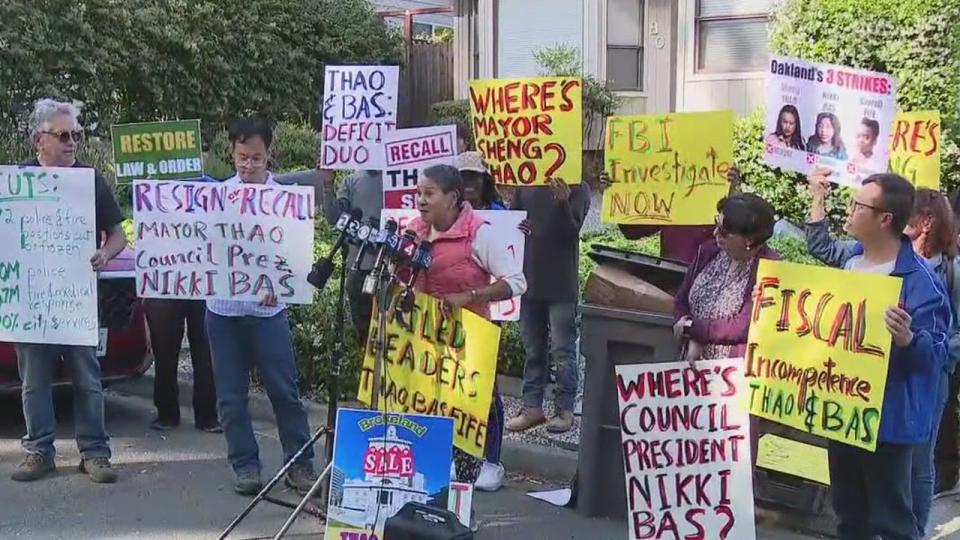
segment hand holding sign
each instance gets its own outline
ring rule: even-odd
[[[885,314],[885,323],[893,338],[894,343],[899,347],[904,348],[909,346],[913,339],[914,335],[911,329],[912,318],[909,313],[897,306],[893,306],[888,308]]]

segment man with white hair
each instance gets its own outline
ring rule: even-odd
[[[25,343],[16,345],[19,372],[22,383],[22,403],[27,432],[21,442],[27,454],[12,476],[15,481],[35,481],[55,471],[54,446],[56,425],[52,392],[53,377],[61,357],[69,366],[73,389],[76,440],[81,456],[80,469],[96,483],[111,483],[116,481],[116,473],[111,469],[109,439],[105,425],[100,365],[96,355],[96,347]],[[27,166],[91,168],[76,160],[76,153],[84,133],[79,123],[79,109],[72,104],[42,98],[37,102],[29,119],[30,136],[37,150],[37,157],[20,165]],[[102,176],[95,170],[95,207],[97,236],[106,235],[106,240],[92,255],[90,261],[94,270],[99,271],[127,245],[121,225],[123,217],[110,187]]]

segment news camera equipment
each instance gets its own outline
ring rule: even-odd
[[[424,240],[419,245],[417,249],[414,253],[410,265],[412,269],[408,279],[404,284],[404,289],[399,300],[399,309],[405,313],[409,313],[414,310],[415,302],[415,296],[414,285],[420,272],[429,268],[432,263],[432,243],[428,241]]]
[[[400,237],[396,234],[398,226],[395,220],[389,219],[378,235],[377,244],[379,244],[379,249],[377,253],[372,271],[368,274],[363,284],[362,293],[366,295],[373,295],[379,286],[380,281],[383,277],[385,266],[399,245]]]

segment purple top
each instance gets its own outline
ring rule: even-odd
[[[732,317],[723,319],[699,319],[693,316],[689,302],[690,290],[697,275],[721,252],[714,239],[701,245],[698,253],[691,265],[675,298],[674,309],[674,320],[677,321],[686,316],[690,316],[693,322],[690,331],[691,338],[702,345],[715,344],[735,346],[734,353],[741,354],[746,343],[749,330],[752,305],[752,293],[755,285],[757,268],[760,259],[779,260],[779,255],[766,245],[761,248],[752,263],[748,284],[745,290],[745,299],[739,312]]]
[[[635,240],[661,232],[660,256],[666,258],[690,264],[696,257],[700,246],[704,243],[712,240],[715,227],[711,225],[671,225],[667,226],[647,225],[621,225],[620,229],[626,238]]]

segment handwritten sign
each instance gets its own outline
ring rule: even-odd
[[[382,379],[380,408],[386,411],[451,417],[454,421],[454,442],[457,447],[474,456],[482,457],[487,434],[487,423],[493,392],[500,335],[500,327],[463,308],[450,317],[443,314],[438,299],[421,293],[416,293],[416,306],[409,315],[391,308],[387,329],[385,368],[386,375]],[[361,373],[358,400],[371,404],[378,327],[376,308],[371,321],[370,336]],[[395,295],[392,302],[395,306],[399,295]]]
[[[93,169],[0,166],[0,341],[90,346],[96,347],[99,341],[97,276],[89,260],[97,248],[95,209],[95,174]]]
[[[888,163],[888,142],[896,111],[896,82],[891,75],[836,65],[806,62],[795,58],[772,56],[769,63],[766,85],[765,160],[768,165],[806,174],[818,166],[827,166],[836,172],[830,179],[841,184],[857,186],[871,173],[886,172]]]
[[[449,419],[432,416],[389,414],[369,410],[340,409],[337,416],[325,538],[336,539],[382,539],[386,520],[394,516],[409,501],[424,503],[440,494],[449,484],[452,459],[453,422]]]
[[[325,71],[324,98],[321,110],[323,125],[321,140],[321,163],[323,168],[336,170],[371,169],[384,169],[383,139],[388,132],[396,127],[399,66],[327,66]]]
[[[154,122],[112,125],[111,130],[115,171],[118,179],[159,179],[163,180],[180,179],[199,179],[203,174],[200,120],[179,121]]]
[[[421,171],[433,165],[442,164],[452,164],[457,154],[456,142],[457,138],[456,125],[407,129],[401,129],[388,132],[384,138],[384,149],[386,165],[383,184],[383,208],[415,208],[418,179]]]
[[[616,366],[616,381],[620,411],[622,442],[627,489],[629,538],[636,540],[698,538],[747,540],[756,538],[754,520],[749,419],[741,398],[744,391],[742,359],[727,359],[699,362],[694,369],[683,363],[637,364]]]
[[[611,224],[704,225],[713,224],[717,202],[729,194],[728,172],[733,162],[733,113],[729,111],[695,113],[674,113],[658,115],[610,117],[607,124],[605,149],[606,171],[615,184],[603,192],[602,220]]]
[[[754,301],[746,358],[746,376],[749,384],[748,399],[751,414],[826,438],[873,451],[876,447],[892,337],[885,327],[884,314],[887,308],[899,304],[901,279],[872,273],[859,273],[790,263],[760,260],[757,277],[759,295]]]
[[[941,121],[939,111],[925,111],[921,112],[904,112],[897,115],[890,142],[890,170],[909,180],[917,187],[923,187],[935,190],[940,190]]]
[[[486,221],[494,230],[493,237],[499,240],[501,247],[511,258],[522,266],[524,258],[526,237],[519,229],[519,224],[526,219],[527,211],[519,211],[475,210],[474,212]],[[517,296],[510,299],[490,304],[491,321],[519,321],[521,301],[522,296]],[[419,215],[418,210],[396,209],[384,209],[381,214],[381,230],[389,219],[394,219],[398,224],[398,234],[402,234],[410,222]]]
[[[134,186],[134,220],[136,285],[139,296],[147,298],[212,299],[258,301],[267,292],[275,294],[280,302],[292,304],[312,303],[314,289],[305,281],[312,264],[314,229],[314,191],[308,187],[232,183],[135,181]]]
[[[549,177],[560,177],[570,184],[580,183],[582,174],[582,80],[575,78],[554,78],[477,80],[470,81],[470,103],[476,145],[490,167],[492,176],[497,184],[514,185],[543,185]]]
[[[771,434],[764,434],[758,441],[758,454],[756,465],[763,468],[803,478],[826,485],[830,485],[828,455],[827,448],[816,446]]]

